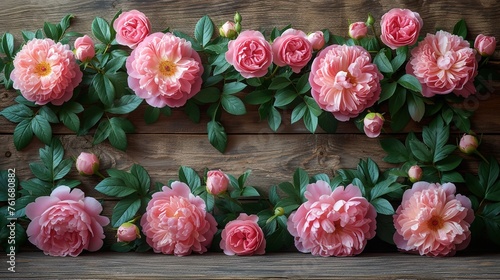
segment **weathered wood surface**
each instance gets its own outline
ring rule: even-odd
[[[45,257],[39,252],[23,253],[19,258],[15,273],[0,271],[0,278],[19,279],[67,279],[68,275],[73,279],[208,279],[500,279],[500,255],[496,254],[479,256],[469,256],[450,258],[431,258],[412,255],[390,254],[363,254],[357,257],[347,258],[324,258],[298,253],[278,253],[261,256],[241,257],[227,256],[216,253],[209,253],[205,255],[192,255],[188,257],[167,256],[149,253],[141,254],[136,253],[122,254],[117,253],[83,254],[76,258],[68,258]]]
[[[136,127],[136,133],[128,136],[129,146],[127,152],[120,152],[105,143],[92,147],[92,135],[76,136],[68,130],[56,126],[54,132],[61,137],[67,155],[76,156],[82,151],[93,151],[101,157],[102,169],[115,168],[127,170],[134,163],[139,163],[147,169],[154,181],[164,182],[176,178],[179,165],[190,166],[200,172],[205,168],[219,168],[235,176],[249,169],[254,170],[248,182],[265,191],[269,186],[291,178],[293,171],[300,166],[311,174],[326,173],[332,176],[338,168],[354,168],[361,158],[371,157],[384,169],[391,166],[382,161],[384,153],[377,139],[369,139],[350,123],[339,123],[338,133],[331,135],[320,132],[312,136],[301,123],[290,125],[290,112],[285,112],[282,126],[277,133],[272,133],[266,122],[260,122],[256,108],[250,107],[248,114],[243,116],[224,115],[222,121],[229,135],[229,145],[225,154],[221,154],[209,145],[206,133],[206,114],[199,124],[192,123],[181,110],[175,110],[171,117],[161,117],[156,124],[146,125],[143,119],[144,107],[128,115]],[[437,1],[237,1],[145,1],[2,0],[0,4],[0,33],[12,32],[20,42],[21,30],[31,30],[42,27],[44,21],[57,22],[66,14],[76,15],[70,30],[90,34],[91,20],[97,16],[110,20],[119,9],[125,10],[138,9],[150,18],[154,32],[169,28],[192,34],[197,19],[208,13],[218,26],[231,18],[236,10],[243,15],[243,29],[261,29],[269,31],[274,27],[283,27],[290,23],[293,27],[309,32],[326,28],[338,35],[347,34],[348,21],[364,21],[369,11],[377,20],[388,10],[395,7],[408,8],[420,13],[424,21],[423,32],[434,32],[438,27],[451,31],[455,23],[463,18],[467,21],[470,41],[479,33],[500,37],[497,21],[500,16],[500,6],[496,0],[457,1],[453,0]],[[49,258],[38,252],[22,252],[17,260],[19,274],[6,274],[0,269],[0,277],[39,278],[66,278],[71,275],[81,278],[107,278],[142,279],[162,277],[183,278],[343,278],[352,277],[358,279],[371,278],[390,279],[411,278],[434,279],[453,278],[473,278],[496,279],[500,278],[499,255],[464,256],[459,258],[437,259],[395,254],[367,254],[354,258],[317,258],[297,253],[277,254],[248,258],[227,257],[219,254],[181,258],[146,254],[122,254],[114,253],[84,254],[77,258]],[[473,97],[464,107],[475,111],[472,128],[479,134],[484,134],[481,152],[500,158],[500,118],[497,111],[500,106],[499,81],[491,81],[491,91],[487,94]],[[44,145],[36,140],[23,151],[15,151],[12,135],[15,126],[0,116],[0,169],[15,168],[21,181],[32,177],[27,163],[38,160],[38,149]],[[72,170],[71,177],[82,180],[82,187],[88,195],[104,200],[104,213],[109,216],[115,202],[92,189],[98,182],[98,177],[80,177]],[[0,87],[0,110],[12,104],[16,93]],[[478,160],[472,157],[461,165],[464,170],[476,171]],[[404,131],[419,130],[421,125],[412,123]],[[113,239],[114,231],[107,227],[107,243]],[[498,65],[500,54],[497,48],[493,62]],[[458,139],[460,135],[456,133],[451,136]]]

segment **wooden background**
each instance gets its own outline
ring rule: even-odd
[[[309,133],[301,122],[290,125],[290,112],[284,112],[282,125],[277,133],[272,133],[266,122],[260,122],[256,108],[249,106],[247,115],[241,116],[224,115],[222,120],[228,134],[229,142],[226,153],[222,154],[209,145],[206,133],[207,116],[203,115],[200,124],[193,124],[181,110],[175,110],[171,117],[162,117],[156,124],[146,125],[143,119],[144,106],[127,116],[136,127],[136,133],[128,135],[129,145],[126,152],[117,151],[106,142],[92,147],[92,135],[76,136],[65,128],[56,126],[53,132],[61,138],[67,155],[76,156],[83,151],[92,151],[100,157],[102,170],[109,168],[128,169],[134,162],[143,165],[149,172],[153,181],[166,182],[177,177],[179,165],[187,165],[200,172],[205,168],[219,168],[228,173],[238,175],[248,169],[253,171],[248,183],[265,191],[270,185],[291,179],[294,170],[298,167],[304,168],[311,174],[323,172],[332,175],[338,168],[354,168],[361,158],[371,157],[384,169],[392,166],[383,162],[384,151],[380,147],[378,139],[370,139],[356,129],[352,123],[341,123],[336,134],[326,134],[319,130],[316,134]],[[199,18],[207,13],[217,26],[232,18],[236,10],[243,16],[242,29],[263,29],[269,31],[275,26],[281,28],[288,24],[307,33],[326,28],[336,35],[346,36],[349,21],[365,21],[369,11],[377,21],[376,26],[378,31],[380,17],[393,7],[407,8],[419,13],[424,20],[423,34],[440,28],[451,31],[455,23],[462,18],[467,21],[470,41],[478,34],[493,35],[500,40],[500,29],[497,22],[500,17],[500,3],[494,0],[398,1],[365,1],[359,0],[325,1],[212,1],[163,1],[47,0],[43,1],[1,0],[0,33],[11,32],[21,43],[21,30],[32,30],[43,27],[43,21],[58,22],[65,15],[70,13],[76,16],[70,30],[90,34],[91,21],[97,16],[110,20],[119,9],[125,10],[138,9],[151,19],[153,31],[160,31],[169,27],[192,35],[195,24]],[[472,128],[476,132],[484,135],[480,151],[484,154],[492,154],[499,160],[500,120],[497,110],[500,106],[499,81],[491,81],[491,90],[487,93],[473,97],[465,106],[475,111]],[[14,147],[12,134],[15,125],[0,116],[0,169],[15,168],[19,179],[24,180],[31,178],[28,163],[38,160],[38,149],[44,145],[36,140],[23,150],[18,152]],[[98,182],[98,177],[80,177],[73,170],[71,176],[83,181],[81,187],[88,195],[104,200],[104,214],[110,215],[114,202],[92,189]],[[17,92],[0,88],[0,110],[12,104]],[[478,160],[472,157],[463,163],[463,168],[474,172],[477,168]],[[405,131],[420,130],[420,124],[410,124]],[[112,242],[114,233],[108,227],[107,241]],[[493,63],[497,64],[500,57],[497,47]],[[451,137],[459,139],[460,135],[455,132]],[[394,136],[385,134],[380,137]]]

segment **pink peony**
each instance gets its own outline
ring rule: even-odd
[[[214,195],[217,195],[226,192],[229,184],[229,179],[225,173],[220,170],[212,170],[207,172],[207,178],[206,187],[208,192]]]
[[[467,41],[460,37],[449,33],[445,31],[439,31],[435,34],[428,34],[423,41],[419,42],[418,46],[411,51],[411,57],[407,67],[407,72],[416,76],[422,85],[422,94],[427,97],[431,97],[437,94],[446,94],[452,92],[467,98],[470,94],[474,94],[476,90],[473,83],[474,79],[477,74],[477,70],[478,64],[475,56],[476,54]]]
[[[76,39],[74,43],[75,49],[75,56],[78,60],[83,61],[89,60],[93,58],[95,55],[95,49],[93,40],[87,35],[82,36],[84,37],[80,37]]]
[[[368,27],[365,22],[356,22],[349,25],[349,29],[348,34],[350,38],[357,40],[361,39],[367,36],[368,31]]]
[[[151,25],[149,20],[142,12],[135,10],[130,11],[121,13],[118,17],[113,23],[113,27],[116,32],[116,40],[119,44],[127,46],[133,49],[149,35],[151,30]]]
[[[258,31],[247,30],[240,33],[238,37],[234,40],[229,41],[228,46],[228,50],[225,54],[225,57],[229,64],[233,65],[236,70],[245,78],[262,77],[266,74],[273,61],[273,56],[270,43],[266,41],[265,37]]]
[[[363,121],[364,123],[364,131],[367,136],[371,138],[375,138],[379,136],[383,127],[383,125],[385,120],[382,114],[378,113],[368,113],[365,117]]]
[[[259,255],[265,254],[266,241],[262,230],[257,223],[259,218],[255,215],[248,215],[242,212],[237,219],[227,223],[221,234],[222,239],[220,243],[220,247],[226,255],[252,255],[256,254]]]
[[[92,175],[98,172],[99,167],[100,163],[99,160],[95,154],[91,153],[82,152],[77,158],[76,163],[76,167],[78,171],[81,175]]]
[[[325,42],[324,35],[322,31],[315,31],[317,32],[310,33],[307,37],[312,46],[313,50],[317,51],[321,49],[322,49],[325,44]]]
[[[126,64],[128,76],[128,85],[140,97],[146,99],[147,103],[154,107],[179,107],[184,105],[188,99],[192,97],[200,91],[202,80],[201,76],[204,70],[198,53],[191,48],[191,43],[170,33],[154,33],[149,36],[140,43],[127,59]]]
[[[236,27],[235,23],[230,21],[226,21],[219,29],[219,32],[220,36],[225,37],[231,39],[235,39],[238,34],[237,30],[236,32]]]
[[[142,216],[141,221],[142,230],[146,237],[147,242],[153,249],[156,253],[171,254],[179,256],[188,255],[192,252],[203,253],[207,251],[207,247],[211,244],[213,237],[217,230],[217,223],[212,215],[205,210],[206,206],[202,198],[193,195],[190,191],[189,187],[184,183],[176,181],[171,184],[171,188],[164,186],[163,191],[154,193],[146,209],[146,213]]]
[[[42,250],[46,255],[57,256],[65,256],[69,255],[75,257],[79,255],[84,249],[90,251],[97,251],[102,247],[105,236],[102,227],[110,223],[107,217],[98,215],[102,212],[102,205],[95,199],[91,197],[85,197],[81,190],[76,188],[72,190],[66,186],[59,186],[52,191],[51,196],[42,196],[26,206],[26,215],[31,221],[28,226],[27,233],[30,242]]]
[[[353,185],[349,185],[345,188],[341,186],[332,191],[330,186],[325,181],[318,181],[315,183],[309,184],[305,193],[306,201],[295,211],[290,216],[287,224],[288,230],[295,239],[295,246],[300,252],[307,253],[311,252],[312,255],[327,256],[351,256],[359,254],[362,252],[368,240],[375,236],[376,222],[376,212],[374,207],[363,197],[359,188]]]
[[[455,195],[456,189],[455,185],[451,183],[441,185],[421,181],[416,183],[409,189],[404,192],[402,202],[393,218],[396,231],[394,235],[394,241],[399,249],[411,252],[417,252],[421,255],[434,256],[453,256],[457,250],[461,250],[466,248],[470,241],[470,226],[474,219],[474,214],[471,208],[471,201],[466,197],[459,194]]]
[[[312,45],[309,41],[306,34],[302,31],[293,29],[288,29],[280,35],[282,36],[277,37],[272,44],[273,60],[276,65],[282,67],[287,65],[291,67],[293,72],[298,73],[310,60],[312,56]]]
[[[383,43],[392,49],[395,49],[399,47],[412,45],[416,43],[421,29],[423,25],[423,21],[418,13],[412,11],[407,9],[394,8],[392,9],[382,16],[381,23],[381,33],[380,37]]]
[[[371,56],[366,50],[359,46],[331,45],[321,51],[313,61],[309,78],[309,82],[312,88],[311,93],[313,97],[321,108],[326,111],[331,112],[339,121],[345,121],[357,116],[367,108],[372,106],[379,98],[381,90],[380,81],[383,77],[375,64],[371,63]]]
[[[126,222],[121,225],[120,226],[117,231],[117,242],[131,242],[141,237],[139,229],[135,224],[130,222]]]
[[[56,43],[50,39],[33,39],[26,43],[17,54],[13,61],[14,69],[11,73],[10,78],[12,79],[14,88],[20,91],[23,96],[28,100],[34,102],[38,105],[43,105],[50,103],[56,105],[60,105],[72,98],[74,88],[81,82],[83,74],[80,70],[73,53],[68,46],[60,43]]]
[[[485,56],[491,56],[495,52],[496,46],[496,38],[492,36],[486,36],[482,34],[479,34],[476,38],[474,43],[474,47],[478,52],[480,55]]]

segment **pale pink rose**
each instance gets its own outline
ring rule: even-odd
[[[51,196],[42,196],[26,206],[26,216],[31,219],[26,232],[29,238],[29,241],[46,254],[52,256],[78,256],[84,249],[90,251],[96,251],[101,248],[105,237],[103,227],[110,223],[107,217],[98,215],[102,212],[102,205],[95,199],[91,197],[85,197],[84,193],[78,188],[72,189],[66,186],[59,186],[52,191]]]
[[[217,223],[212,215],[206,212],[206,205],[203,199],[198,196],[194,196],[190,191],[189,187],[184,183],[178,181],[171,183],[171,188],[164,186],[163,191],[154,193],[146,209],[146,213],[142,216],[141,221],[142,230],[146,237],[147,242],[153,249],[155,253],[172,254],[179,256],[188,255],[194,252],[202,254],[207,251],[207,247],[211,244],[213,237],[217,230]]]
[[[93,58],[95,55],[95,49],[93,40],[87,35],[82,36],[84,37],[80,37],[76,39],[74,44],[75,48],[75,56],[78,60],[83,61],[89,60]]]
[[[257,223],[259,219],[257,215],[248,215],[242,212],[237,219],[227,223],[221,234],[222,239],[220,243],[220,247],[226,255],[260,255],[265,254],[266,240],[263,232]]]
[[[302,31],[293,29],[288,29],[280,35],[282,36],[277,37],[272,44],[273,58],[273,62],[278,66],[282,67],[287,65],[291,67],[293,72],[298,73],[310,60],[312,56],[312,45],[309,41],[306,34]]]
[[[200,91],[202,80],[201,76],[204,71],[201,60],[197,52],[192,49],[191,43],[170,33],[153,33],[145,39],[132,51],[131,55],[127,58],[126,65],[128,76],[128,85],[138,96],[145,99],[147,103],[154,107],[179,107],[184,105],[188,99],[192,97]]]
[[[414,183],[421,180],[421,179],[423,175],[423,171],[421,167],[417,165],[412,165],[408,171],[408,175],[410,182]]]
[[[113,23],[113,27],[116,32],[116,40],[119,44],[127,46],[133,49],[149,35],[151,30],[151,25],[149,20],[142,12],[135,10],[130,11],[121,13],[118,17]]]
[[[372,106],[379,98],[381,90],[380,81],[383,77],[375,64],[371,63],[371,56],[366,50],[359,46],[335,45],[331,45],[322,50],[314,60],[311,67],[311,72],[309,78],[312,96],[320,107],[324,110],[332,113],[339,121],[345,121],[357,116],[366,109]]]
[[[348,35],[353,39],[358,40],[363,38],[367,36],[368,31],[368,27],[365,22],[356,22],[351,24],[350,23],[349,28]]]
[[[136,239],[141,237],[139,229],[135,224],[130,222],[126,222],[121,225],[120,226],[117,231],[117,242],[130,242],[136,240]]]
[[[496,46],[496,38],[492,36],[486,36],[482,34],[479,34],[476,38],[475,40],[474,47],[478,52],[480,55],[485,56],[491,56],[495,52]]]
[[[232,39],[236,38],[236,37],[238,33],[236,30],[236,26],[234,22],[228,21],[227,21],[219,28],[219,32],[220,36]]]
[[[456,189],[455,185],[451,183],[447,183],[442,185],[425,182],[417,182],[409,189],[404,192],[402,202],[398,208],[393,218],[396,231],[394,235],[394,242],[400,250],[412,252],[417,252],[421,255],[434,256],[453,256],[455,252],[466,248],[470,241],[470,226],[474,219],[474,215],[469,198],[459,194],[455,195]]]
[[[98,170],[100,165],[100,164],[99,160],[95,154],[91,153],[82,152],[77,158],[76,163],[76,167],[78,171],[81,175],[92,175],[99,171]]]
[[[470,154],[476,151],[479,145],[478,139],[474,136],[469,134],[464,134],[461,138],[459,144],[459,150],[464,153],[466,154]]]
[[[419,42],[418,46],[411,51],[411,57],[407,67],[407,72],[417,77],[422,85],[422,94],[426,97],[431,97],[437,94],[447,94],[453,91],[457,95],[466,97],[476,92],[473,82],[476,75],[478,66],[475,50],[470,47],[469,42],[460,37],[444,31],[439,31],[435,34],[427,34],[423,41]]]
[[[21,92],[22,95],[28,100],[34,102],[38,105],[43,105],[50,103],[56,105],[60,105],[72,98],[74,89],[81,81],[83,75],[69,46],[57,43],[50,39],[33,39],[26,43],[16,55],[13,62],[14,68],[10,76],[13,82],[13,87]]]
[[[301,252],[319,256],[353,256],[361,253],[367,244],[367,240],[371,239],[375,236],[376,224],[376,212],[374,207],[363,197],[359,188],[351,184],[346,187],[340,186],[332,190],[328,183],[320,180],[315,183],[309,184],[304,195],[307,201],[291,214],[287,223],[288,230],[294,238],[296,248]]]
[[[363,121],[364,122],[364,126],[363,128],[366,135],[371,138],[375,138],[379,136],[383,127],[384,122],[385,120],[381,113],[368,113],[365,117]]]
[[[225,173],[220,170],[212,170],[207,172],[207,178],[206,187],[208,192],[214,195],[217,195],[226,192],[229,184],[229,179]]]
[[[325,44],[325,42],[324,35],[322,31],[316,31],[314,32],[309,34],[307,38],[311,44],[314,51],[318,51],[318,50],[322,49]]]
[[[423,21],[418,13],[412,11],[407,9],[394,8],[392,9],[382,16],[381,23],[381,33],[380,37],[383,43],[392,49],[404,46],[410,46],[416,43],[421,29],[423,25]]]
[[[245,78],[262,77],[266,74],[273,61],[273,56],[270,44],[260,32],[251,30],[247,30],[240,33],[238,37],[234,40],[229,41],[228,46],[228,50],[225,54],[225,58],[229,64],[233,65],[236,70]]]

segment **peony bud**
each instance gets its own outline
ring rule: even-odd
[[[423,172],[420,166],[416,165],[412,166],[411,166],[408,172],[408,175],[410,182],[414,183],[421,180],[423,173]]]
[[[208,192],[213,195],[218,195],[225,192],[227,190],[229,183],[229,179],[225,174],[225,173],[220,170],[211,170],[213,171],[208,171],[207,175],[207,179],[206,186]]]
[[[324,37],[323,32],[319,31],[315,31],[317,32],[310,33],[307,38],[310,43],[311,43],[313,50],[317,51],[321,49],[322,49],[325,44],[325,40]]]
[[[368,28],[365,22],[356,22],[349,25],[349,31],[348,33],[351,38],[357,40],[364,38],[367,34],[368,30]]]
[[[235,27],[235,23],[231,22],[232,21],[228,21],[222,25],[219,29],[219,32],[221,37],[225,37],[231,39],[232,39],[236,38],[237,34],[236,28]]]
[[[372,26],[375,22],[375,20],[371,14],[368,14],[368,17],[366,23],[367,26]]]
[[[133,223],[129,222],[125,222],[118,228],[117,233],[117,242],[129,242],[133,241],[137,238],[141,238],[140,232],[138,227]]]
[[[235,23],[239,23],[242,21],[242,17],[241,16],[237,11],[234,16],[234,21]]]
[[[481,34],[477,36],[475,40],[474,47],[478,52],[481,56],[490,56],[494,53],[496,46],[496,38],[492,36],[486,36],[482,34]]]
[[[277,216],[281,216],[285,214],[285,211],[283,207],[276,207],[274,211],[274,215]]]
[[[468,134],[464,134],[460,140],[459,144],[459,148],[463,153],[468,154],[475,152],[479,144],[477,139],[475,136]]]
[[[76,161],[76,167],[78,171],[81,175],[92,175],[96,173],[98,173],[99,165],[99,160],[95,154],[91,153],[82,152],[78,157]]]
[[[367,136],[371,138],[375,138],[379,136],[381,132],[385,120],[382,115],[383,114],[377,113],[369,113],[365,116],[364,121],[364,131]]]
[[[84,37],[80,37],[76,39],[74,44],[75,48],[74,52],[77,59],[81,61],[84,61],[92,59],[95,55],[95,49],[93,40],[87,35],[82,36]]]

